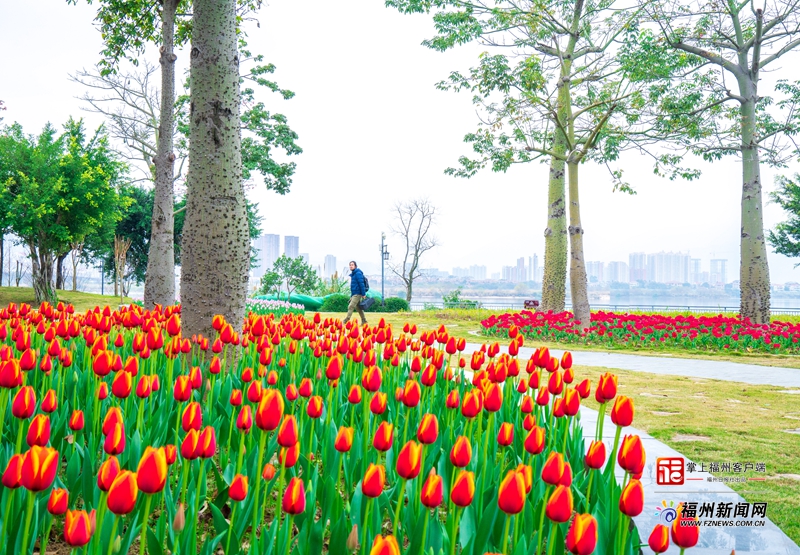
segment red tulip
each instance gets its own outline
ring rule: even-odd
[[[117,457],[111,456],[101,464],[98,471],[97,484],[99,489],[104,492],[107,492],[113,483],[120,471],[120,467]]]
[[[566,546],[569,551],[576,555],[590,555],[594,552],[598,538],[598,527],[596,519],[590,514],[576,514],[566,536]]]
[[[353,443],[354,433],[353,428],[346,427],[342,426],[339,430],[336,437],[334,446],[337,451],[342,453],[347,452],[351,449]]]
[[[498,412],[502,406],[503,400],[502,388],[496,383],[490,383],[484,395],[484,407],[487,412]]]
[[[303,482],[300,478],[292,477],[288,484],[283,498],[282,507],[283,511],[288,514],[295,515],[303,513],[306,506],[305,491]]]
[[[116,477],[108,490],[107,505],[110,511],[118,516],[124,516],[131,512],[135,507],[138,491],[135,474],[126,470],[122,470]]]
[[[362,399],[362,395],[361,388],[357,385],[353,384],[350,388],[348,396],[348,402],[355,405],[360,403]]]
[[[29,446],[37,446],[44,447],[49,443],[51,432],[49,416],[42,414],[38,414],[32,420],[26,436],[26,441]]]
[[[366,391],[375,392],[379,390],[382,382],[382,375],[380,369],[376,366],[370,366],[365,368],[362,374],[362,380],[361,384]]]
[[[45,395],[42,401],[41,407],[43,412],[48,413],[48,414],[53,412],[57,409],[58,405],[56,393],[53,389],[49,389]]]
[[[68,492],[66,489],[54,488],[51,491],[48,501],[47,508],[48,512],[53,515],[62,515],[67,511],[68,505]]]
[[[294,466],[299,458],[300,450],[300,444],[298,441],[294,446],[280,449],[278,458],[280,463],[286,468],[290,468]]]
[[[451,487],[450,497],[452,502],[459,507],[465,507],[470,505],[474,497],[475,491],[474,473],[469,471],[461,470],[456,477]]]
[[[248,491],[248,478],[240,474],[236,474],[229,489],[229,497],[235,501],[242,501],[246,498]]]
[[[600,469],[604,465],[606,456],[605,444],[601,441],[592,441],[587,451],[585,458],[586,467],[593,469]]]
[[[562,523],[568,521],[572,514],[573,506],[573,500],[571,490],[568,486],[559,485],[552,493],[546,505],[546,514],[548,518],[554,522]]]
[[[597,388],[597,392],[596,395],[601,397],[606,402],[611,400],[616,396],[618,380],[616,375],[609,373],[605,373],[600,376]]]
[[[323,400],[321,396],[311,396],[308,401],[306,411],[309,417],[316,419],[321,417],[323,409]]]
[[[544,450],[545,442],[545,429],[534,425],[530,430],[526,436],[524,444],[525,450],[530,454],[537,455]]]
[[[252,410],[249,405],[245,405],[239,412],[236,421],[236,428],[246,433],[251,429],[253,423]]]
[[[343,363],[342,358],[338,355],[334,355],[328,363],[325,374],[328,380],[332,380],[339,379],[341,375],[342,371]]]
[[[126,444],[126,440],[124,428],[121,422],[116,422],[106,437],[103,446],[105,452],[109,455],[119,455],[124,451]]]
[[[434,473],[429,475],[422,487],[420,499],[422,504],[426,507],[431,508],[436,508],[442,503],[443,497],[443,485],[441,477]]]
[[[670,531],[668,527],[662,524],[656,524],[651,533],[648,539],[648,544],[651,550],[658,554],[666,552],[670,544]]]
[[[22,484],[21,480],[22,478],[22,468],[24,460],[24,456],[19,454],[13,454],[8,462],[2,477],[2,484],[5,488],[12,489],[18,489]]]
[[[385,485],[386,477],[385,468],[381,465],[376,465],[370,463],[362,480],[362,493],[367,496],[373,498],[378,497],[383,491]]]
[[[202,427],[202,408],[198,402],[189,402],[184,409],[182,417],[182,427],[185,432],[193,429],[199,431]]]
[[[163,447],[156,449],[147,445],[138,466],[136,476],[138,489],[147,494],[153,494],[161,492],[164,488],[166,483],[168,472],[168,468],[165,451]]]
[[[64,540],[70,547],[79,548],[88,544],[91,539],[93,532],[93,527],[90,520],[90,516],[83,510],[77,510],[75,511],[67,510],[66,513],[64,528]]]
[[[410,440],[402,447],[397,457],[396,466],[397,474],[404,479],[409,480],[416,478],[420,474],[421,465],[422,445]]]
[[[200,453],[198,449],[200,433],[196,430],[193,429],[188,431],[181,445],[181,456],[183,459],[191,461],[199,457]]]
[[[642,474],[646,459],[646,455],[641,440],[638,435],[634,435],[630,436],[626,435],[623,439],[619,450],[617,459],[619,466],[632,475]]]
[[[446,408],[451,409],[458,408],[460,401],[459,396],[459,392],[457,389],[453,389],[448,394],[446,398]]]
[[[184,402],[190,400],[192,393],[192,387],[188,376],[181,375],[177,377],[174,385],[173,392],[174,399],[179,402]]]
[[[634,414],[634,405],[633,400],[625,396],[621,395],[616,398],[610,415],[611,419],[614,424],[621,427],[630,426],[633,420]]]
[[[387,451],[391,448],[393,441],[393,425],[383,420],[379,425],[375,433],[373,440],[373,446],[380,451]]]
[[[384,538],[379,533],[374,539],[369,555],[401,555],[400,547],[395,537],[391,535],[389,535]]]
[[[672,523],[671,528],[671,536],[672,542],[682,550],[693,547],[698,543],[700,530],[699,526],[688,525],[687,522],[696,522],[698,518],[685,518],[679,515]]]
[[[376,415],[380,415],[384,413],[386,409],[388,400],[386,394],[382,392],[375,392],[371,400],[370,405],[370,411]]]
[[[439,427],[438,419],[434,414],[426,413],[422,418],[417,430],[417,438],[420,443],[425,444],[431,444],[435,442],[438,437]]]
[[[284,401],[280,391],[273,389],[267,389],[263,394],[260,400],[256,413],[256,425],[263,431],[271,431],[276,429],[280,423],[284,409]]]
[[[505,447],[509,446],[513,443],[514,435],[514,427],[513,423],[503,422],[500,427],[497,438],[498,444]]]
[[[31,386],[23,386],[16,394],[12,402],[12,412],[13,416],[19,419],[27,419],[34,415],[36,407],[36,398],[34,390]]]
[[[515,470],[510,470],[500,484],[498,492],[498,507],[507,514],[513,515],[521,512],[524,506],[526,494],[524,474]]]
[[[276,473],[276,470],[273,464],[267,463],[264,467],[262,473],[262,479],[269,481],[273,479]]]
[[[198,438],[198,456],[205,458],[212,458],[216,451],[216,440],[215,429],[208,425],[200,434]]]
[[[299,439],[299,431],[296,419],[293,415],[287,415],[279,427],[277,436],[278,444],[284,447],[290,447],[297,443]]]
[[[564,460],[561,453],[553,451],[549,455],[542,469],[542,478],[547,484],[554,485],[558,485],[564,472]]]
[[[411,380],[407,380],[403,392],[402,401],[405,406],[411,408],[415,407],[419,404],[421,397],[421,390],[418,382]]]
[[[462,415],[467,418],[473,418],[479,414],[483,409],[483,395],[481,391],[477,389],[467,390],[464,396],[464,399],[462,405]]]
[[[469,439],[464,436],[459,436],[454,443],[450,453],[450,459],[452,464],[456,467],[464,468],[470,463],[472,454],[472,448]]]
[[[127,398],[132,391],[132,378],[130,374],[126,372],[118,372],[115,376],[112,382],[111,391],[114,396],[121,399]]]

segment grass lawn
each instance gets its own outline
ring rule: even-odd
[[[113,308],[117,307],[120,303],[119,297],[80,292],[57,290],[58,300],[67,303],[73,304],[77,312],[84,312],[97,306],[102,306],[109,305]],[[36,307],[33,289],[24,287],[0,287],[0,307],[5,307],[11,302],[19,304],[24,302]],[[131,299],[126,297],[124,301],[125,304],[130,303]]]
[[[800,544],[800,456],[800,404],[798,395],[782,393],[785,389],[772,386],[755,386],[742,383],[658,375],[620,370],[611,370],[619,376],[619,393],[634,399],[635,411],[634,425],[698,463],[725,462],[766,462],[766,481],[727,484],[750,502],[768,502],[767,516],[796,543]],[[595,385],[599,376],[605,369],[575,366],[576,378],[590,377]],[[592,396],[587,406],[598,408]]]
[[[481,321],[491,315],[491,311],[483,310],[440,310],[436,311],[417,311],[409,313],[368,313],[368,321],[374,325],[382,317],[397,330],[401,330],[405,322],[416,323],[420,331],[438,328],[443,323],[450,334],[477,343],[497,341],[501,345],[507,345],[510,340],[485,336],[481,334]],[[637,349],[625,348],[611,349],[606,345],[562,344],[547,340],[546,345],[551,348],[569,350],[575,352],[583,350],[652,356],[699,359],[736,362],[769,366],[796,368],[800,369],[800,355],[733,352],[692,351],[670,348],[648,349]],[[322,317],[344,318],[344,313],[321,313]],[[539,346],[528,340],[526,346]],[[307,311],[307,315],[313,315],[313,311]]]

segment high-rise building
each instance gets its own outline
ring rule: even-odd
[[[338,271],[336,265],[336,257],[330,254],[325,256],[324,263],[324,277],[327,278],[332,276]]]
[[[284,236],[284,253],[287,257],[292,258],[297,258],[299,255],[299,236]]]
[[[689,262],[689,283],[694,284],[699,284],[703,283],[702,276],[701,259],[697,258],[691,258]]]
[[[587,277],[589,282],[604,282],[604,263],[600,261],[586,261],[586,269]]]
[[[533,256],[529,258],[527,277],[527,281],[537,281],[537,275],[539,270],[538,255],[534,254]]]
[[[478,265],[471,265],[469,269],[469,277],[476,280],[485,280],[487,277],[487,270],[486,266]]]
[[[727,259],[711,259],[710,264],[710,279],[709,283],[712,285],[725,285],[727,282]]]
[[[634,282],[640,280],[648,280],[647,271],[647,255],[642,252],[638,252],[629,254],[629,281]]]
[[[627,263],[620,261],[609,262],[606,268],[605,277],[606,281],[611,282],[627,283],[629,280],[629,269]]]
[[[452,275],[456,277],[470,277],[470,273],[469,268],[455,267],[454,267],[452,271]]]
[[[280,236],[276,234],[263,234],[256,241],[256,248],[258,251],[258,265],[254,272],[259,276],[263,276],[268,271],[272,269],[275,261],[280,255]]]
[[[689,281],[689,262],[690,258],[688,254],[667,252],[660,252],[647,255],[647,280],[660,283],[685,283]]]
[[[525,257],[521,257],[517,260],[516,271],[516,282],[522,282],[527,281],[527,272],[525,262]]]

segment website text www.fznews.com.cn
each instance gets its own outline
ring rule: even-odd
[[[761,527],[765,526],[765,520],[759,520],[696,520],[682,519],[682,526],[693,527]]]

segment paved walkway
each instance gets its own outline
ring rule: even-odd
[[[593,351],[573,351],[573,358],[576,365],[592,366],[652,373],[666,375],[676,375],[700,378],[740,382],[759,385],[771,385],[790,388],[800,388],[800,369],[779,367],[772,367],[734,362],[680,358],[664,356],[651,356]],[[524,347],[520,349],[520,358],[527,359],[534,353],[534,348]],[[480,348],[480,344],[468,343],[465,352],[469,354]],[[564,351],[551,349],[551,354],[560,358]]]
[[[574,364],[681,376],[796,388],[800,388],[800,369],[770,367],[729,362],[584,351],[575,351]],[[641,480],[645,491],[645,503],[643,513],[634,519],[644,546],[641,550],[648,555],[653,553],[646,544],[649,534],[662,516],[657,507],[673,502],[675,507],[681,501],[698,502],[698,507],[704,503],[746,503],[741,496],[723,483],[707,481],[713,476],[707,472],[696,472],[686,476],[702,480],[686,481],[683,486],[660,486],[656,484],[656,459],[664,457],[684,457],[684,463],[695,462],[700,469],[700,463],[723,462],[765,462],[768,474],[770,461],[693,461],[641,430],[627,426],[621,434],[636,434],[640,436],[646,451],[647,463]],[[800,555],[800,547],[767,518],[762,526],[734,527],[701,527],[699,545],[688,551],[688,555],[729,555],[734,549],[738,554],[769,555]],[[593,439],[598,413],[587,407],[581,407],[581,421],[587,446]],[[611,453],[616,427],[606,415],[603,429],[607,452]],[[523,347],[520,351],[520,358],[528,359],[535,349]],[[470,343],[464,352],[470,354],[481,346]],[[667,554],[678,554],[680,550],[672,544]],[[563,351],[551,350],[551,354],[560,358]],[[617,467],[619,480],[623,479],[621,469]]]

